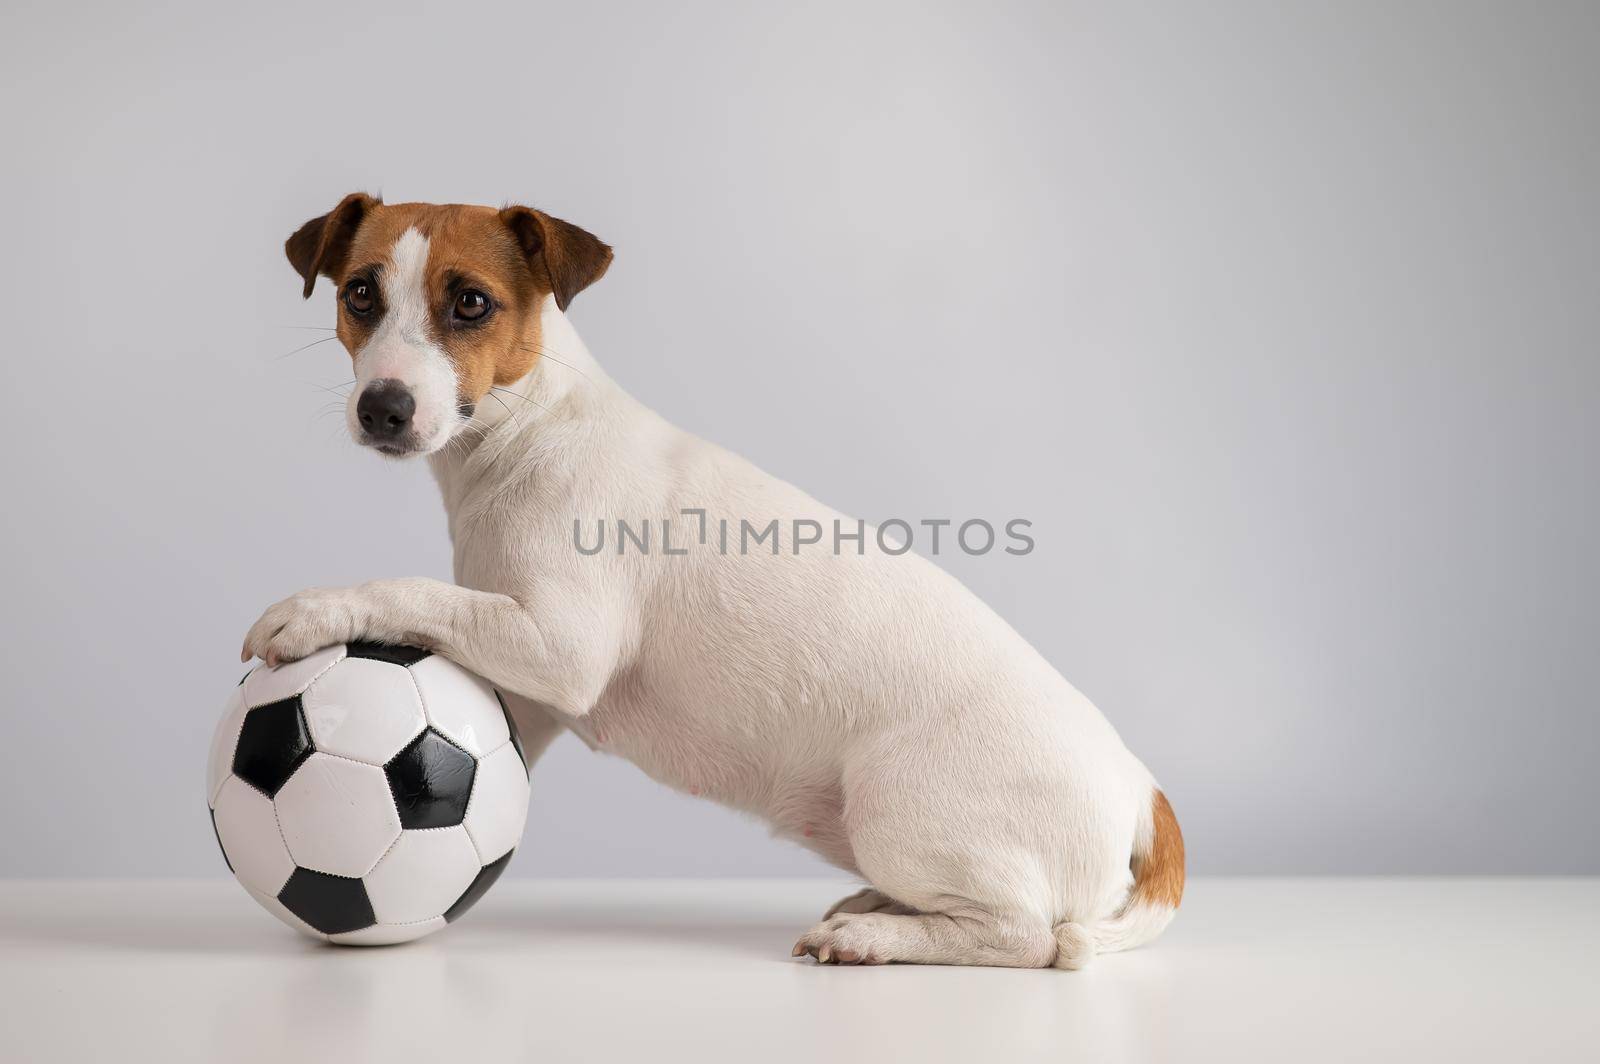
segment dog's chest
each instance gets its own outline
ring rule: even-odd
[[[674,789],[765,817],[777,832],[807,843],[836,838],[841,809],[838,771],[758,740],[738,725],[740,716],[705,700],[686,705],[650,685],[640,669],[621,672],[589,714],[568,723],[571,730],[592,749],[626,758],[656,780]]]
[[[751,793],[759,771],[753,754],[717,725],[717,715],[702,706],[686,706],[651,685],[638,668],[627,668],[618,673],[589,713],[568,723],[572,731],[592,749],[627,758],[656,780],[695,795],[717,795],[728,801],[740,801]]]
[[[570,729],[593,750],[626,758],[655,780],[678,791],[762,818],[776,836],[785,837],[849,871],[857,868],[843,819],[842,785],[837,772],[825,766],[787,763],[733,743],[719,729],[704,726],[691,714],[658,713],[622,698],[603,699],[587,716],[567,723]]]

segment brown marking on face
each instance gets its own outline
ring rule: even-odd
[[[380,324],[384,309],[384,267],[396,242],[413,227],[430,241],[424,276],[430,338],[448,353],[457,374],[459,404],[479,404],[492,386],[509,384],[527,375],[539,357],[541,339],[538,306],[551,294],[563,310],[577,293],[603,275],[612,258],[611,249],[584,230],[530,208],[410,203],[390,205],[360,193],[346,197],[333,212],[305,224],[285,245],[291,262],[304,278],[308,297],[318,274],[330,277],[340,288],[337,334],[353,359]],[[351,287],[362,284],[374,307],[364,314],[352,308]],[[478,293],[487,298],[487,310],[479,317],[470,317]]]
[[[1153,834],[1150,852],[1138,863],[1132,895],[1135,902],[1153,906],[1164,906],[1176,909],[1181,901],[1185,880],[1185,854],[1183,837],[1173,810],[1163,792],[1157,789],[1152,794],[1152,820]]]

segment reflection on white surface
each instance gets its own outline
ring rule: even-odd
[[[462,922],[416,944],[370,951],[309,943],[268,918],[230,882],[0,882],[0,1039],[6,1059],[31,1062],[104,1059],[135,1046],[143,1056],[170,1061],[405,1060],[447,1052],[455,1059],[774,1061],[1248,1060],[1451,1059],[1572,1059],[1592,1048],[1600,1027],[1584,1000],[1600,935],[1600,880],[1375,880],[1199,880],[1167,936],[1142,951],[1098,958],[1085,972],[903,967],[825,968],[787,956],[792,940],[850,885],[796,881],[504,881]]]

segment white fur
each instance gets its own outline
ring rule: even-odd
[[[385,580],[351,589],[304,592],[270,609],[247,638],[246,651],[285,659],[355,637],[424,641],[513,693],[536,752],[563,726],[594,747],[624,756],[667,785],[761,816],[774,830],[864,878],[899,906],[851,904],[831,914],[797,945],[825,959],[856,955],[947,963],[1078,966],[1101,947],[1134,944],[1093,930],[1118,915],[1129,895],[1131,852],[1148,844],[1152,779],[1099,712],[1007,624],[954,579],[917,554],[887,555],[867,535],[864,553],[833,552],[831,541],[793,553],[787,532],[794,518],[813,518],[829,529],[840,515],[723,449],[687,435],[631,399],[601,371],[552,300],[540,308],[544,357],[501,405],[479,404],[480,439],[469,433],[431,459],[449,513],[457,585],[422,579]],[[688,508],[758,524],[781,518],[781,552],[723,553],[684,534],[687,556],[607,550],[585,557],[573,545],[573,520],[675,518],[681,533],[696,526]]]
[[[393,246],[378,281],[386,309],[376,331],[355,355],[356,384],[346,403],[347,424],[354,440],[362,443],[365,437],[357,416],[357,404],[364,389],[375,380],[396,380],[409,388],[416,405],[411,425],[421,454],[434,452],[445,444],[462,423],[457,411],[458,381],[449,353],[430,338],[429,311],[425,274],[430,242],[416,228],[408,228]]]

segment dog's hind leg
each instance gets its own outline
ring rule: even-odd
[[[837,915],[826,919],[801,936],[794,948],[794,956],[808,954],[822,963],[849,964],[910,963],[1038,968],[1050,966],[1057,958],[1057,940],[1048,926],[1020,922],[977,911],[968,911],[959,916],[946,913],[905,913],[877,912]]]
[[[823,921],[840,914],[849,915],[883,912],[899,914],[908,914],[916,911],[898,902],[872,887],[867,887],[838,901],[824,913]]]

